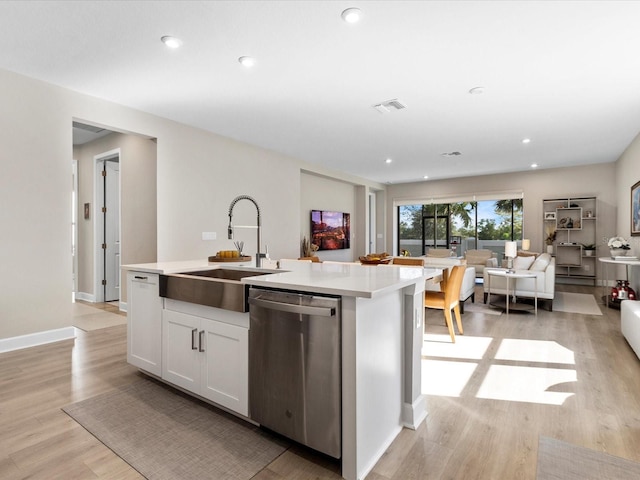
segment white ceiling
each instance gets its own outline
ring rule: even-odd
[[[640,1],[346,1],[0,1],[0,67],[12,71],[189,124],[330,168],[384,183],[421,181],[426,174],[432,179],[525,170],[535,161],[543,168],[615,161],[640,130]],[[382,115],[371,106],[396,97],[408,108]],[[342,21],[340,14],[347,7],[359,7],[364,14],[361,22],[353,26]],[[177,35],[184,43],[179,50],[170,50],[159,40],[162,35]],[[243,54],[257,58],[257,65],[248,71],[236,61]],[[485,94],[470,95],[470,88],[484,86]],[[442,153],[460,151],[460,156],[443,158]],[[524,137],[532,138],[528,146],[521,143]]]

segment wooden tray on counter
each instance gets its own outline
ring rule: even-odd
[[[243,256],[232,258],[234,257],[227,257],[209,256],[208,258],[208,262],[244,262],[249,261],[251,260],[251,256]]]

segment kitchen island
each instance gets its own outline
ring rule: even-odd
[[[280,290],[339,296],[341,300],[341,334],[342,476],[349,480],[363,479],[373,467],[403,427],[415,428],[427,417],[425,399],[421,392],[421,350],[423,339],[423,303],[425,280],[439,276],[441,270],[387,266],[365,266],[346,264],[302,264],[293,271],[263,271],[270,274],[243,278],[241,282],[252,286]],[[221,268],[219,264],[204,265],[199,261],[133,265],[126,266],[130,275],[143,276],[191,271],[206,268]],[[247,315],[235,312],[216,312],[216,321],[232,323],[241,327],[238,316]],[[132,312],[129,316],[130,329],[135,330],[136,315]],[[172,348],[165,337],[161,345]],[[163,313],[170,313],[164,305],[161,309]],[[231,408],[242,415],[244,410]],[[249,266],[236,268],[256,270]],[[159,371],[167,370],[164,365]]]

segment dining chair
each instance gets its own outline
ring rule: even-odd
[[[455,343],[455,335],[451,311],[453,308],[459,333],[464,334],[461,320],[459,303],[460,291],[466,267],[465,265],[457,265],[452,268],[443,291],[438,292],[434,291],[425,291],[425,308],[437,309],[443,310],[446,324],[453,343]]]
[[[394,257],[392,260],[392,265],[418,266],[424,266],[424,258],[398,257]]]

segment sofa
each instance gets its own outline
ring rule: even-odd
[[[527,271],[535,274],[535,278],[521,278],[510,282],[509,289],[509,294],[518,297],[534,298],[536,295],[536,284],[537,286],[537,297],[539,301],[544,300],[547,305],[547,309],[551,312],[555,289],[555,258],[547,253],[544,253],[537,256],[519,256],[514,258],[513,269],[516,271]],[[506,295],[507,280],[505,277],[493,276],[489,279],[488,269],[484,269],[483,273],[484,289],[484,303],[487,303],[489,283],[491,288],[491,294]]]
[[[497,254],[491,250],[485,249],[469,249],[464,252],[464,257],[469,267],[474,267],[476,272],[476,277],[482,278],[485,267],[486,268],[498,267]]]
[[[621,303],[621,332],[640,360],[640,301],[630,300],[623,300]]]
[[[471,302],[475,302],[475,286],[476,272],[474,266],[467,266],[463,279],[459,298],[460,302],[460,309],[461,313],[464,313],[464,302],[471,297]],[[423,257],[425,267],[446,269],[449,274],[454,265],[466,265],[466,260],[457,258],[430,257]],[[440,285],[437,285],[427,285],[425,290],[436,291],[440,291]]]

